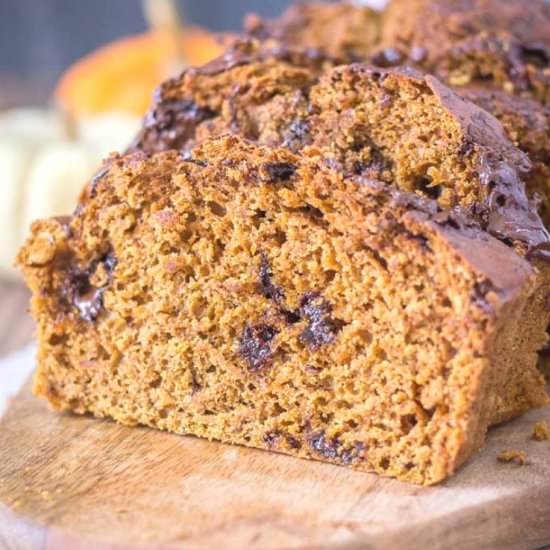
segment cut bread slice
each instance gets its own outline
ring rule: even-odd
[[[56,408],[111,418],[128,425],[136,424],[327,461],[427,485],[446,479],[480,446],[511,374],[520,369],[539,381],[532,387],[540,401],[546,400],[533,362],[545,329],[529,304],[540,283],[533,267],[512,249],[456,214],[442,211],[437,203],[359,175],[344,175],[328,165],[321,154],[296,155],[286,149],[259,146],[235,136],[209,140],[185,155],[169,152],[112,157],[87,189],[87,194],[72,220],[54,219],[37,222],[18,259],[33,294],[32,311],[38,323],[39,348],[35,390]]]

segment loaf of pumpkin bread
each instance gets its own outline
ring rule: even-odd
[[[360,64],[329,69],[306,57],[298,62],[287,52],[244,44],[202,69],[191,70],[162,89],[132,152],[110,158],[86,189],[73,218],[37,221],[18,259],[33,294],[32,311],[38,322],[39,351],[35,390],[57,408],[262,448],[329,461],[426,485],[445,479],[482,444],[488,425],[548,401],[542,376],[536,368],[537,352],[546,340],[546,319],[542,312],[548,280],[535,264],[548,258],[548,235],[523,187],[530,160],[508,140],[499,122],[434,79],[411,71],[374,69]]]

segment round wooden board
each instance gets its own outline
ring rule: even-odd
[[[550,542],[550,441],[536,442],[531,439],[533,423],[544,418],[550,421],[550,410],[538,410],[491,431],[486,448],[448,482],[436,487],[422,488],[322,463],[309,462],[280,455],[139,428],[122,427],[111,422],[50,412],[45,404],[32,396],[28,385],[12,403],[0,426],[0,547],[5,548],[53,549],[176,548],[406,548],[455,549],[502,548],[539,548]],[[525,466],[497,463],[496,456],[501,450],[514,448],[526,450],[530,464]]]

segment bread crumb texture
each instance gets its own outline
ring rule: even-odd
[[[54,219],[34,223],[32,236],[18,258],[33,292],[32,309],[38,324],[39,349],[35,391],[59,409],[111,417],[124,424],[140,424],[327,461],[429,485],[447,477],[482,443],[487,427],[503,405],[503,390],[518,372],[530,371],[536,382],[537,321],[528,305],[537,283],[532,267],[511,249],[477,228],[462,227],[442,214],[436,203],[370,180],[345,178],[317,156],[298,156],[288,150],[257,146],[236,137],[222,137],[195,148],[191,157],[172,152],[111,158],[71,221]],[[518,392],[515,402],[526,406],[542,397],[530,386]]]

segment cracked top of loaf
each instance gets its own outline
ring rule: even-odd
[[[461,86],[476,81],[491,82],[509,92],[521,94],[531,94],[547,102],[550,85],[550,6],[542,0],[524,2],[517,0],[412,0],[392,0],[385,13],[380,47],[398,49],[409,61],[435,73],[450,84]]]
[[[528,156],[510,142],[499,122],[487,112],[460,97],[436,79],[410,69],[385,69],[359,64],[331,68],[324,58],[279,47],[264,47],[255,42],[236,43],[223,57],[201,68],[192,68],[161,86],[133,148],[148,153],[172,149],[186,151],[208,138],[231,132],[261,144],[286,147],[295,152],[319,151],[327,163],[344,174],[368,177],[435,200],[443,207],[470,219],[500,239],[536,254],[546,255],[549,236],[537,213],[535,204],[527,198],[523,180],[532,168]]]
[[[310,2],[291,5],[279,18],[271,20],[264,19],[255,14],[248,15],[244,22],[244,29],[250,36],[262,40],[274,40],[293,47],[305,47],[333,57],[342,62],[358,61],[366,58],[376,46],[380,39],[381,21],[381,13],[368,7],[345,2],[331,3]]]
[[[412,65],[432,73],[452,85],[461,86],[477,81],[489,82],[512,93],[531,95],[548,102],[550,90],[550,6],[542,0],[523,1],[517,0],[391,0],[383,12],[377,12],[349,3],[327,4],[322,2],[293,6],[277,19],[269,20],[250,15],[245,22],[245,29],[251,36],[296,47],[313,48],[344,63],[363,61],[386,67],[404,65]]]

